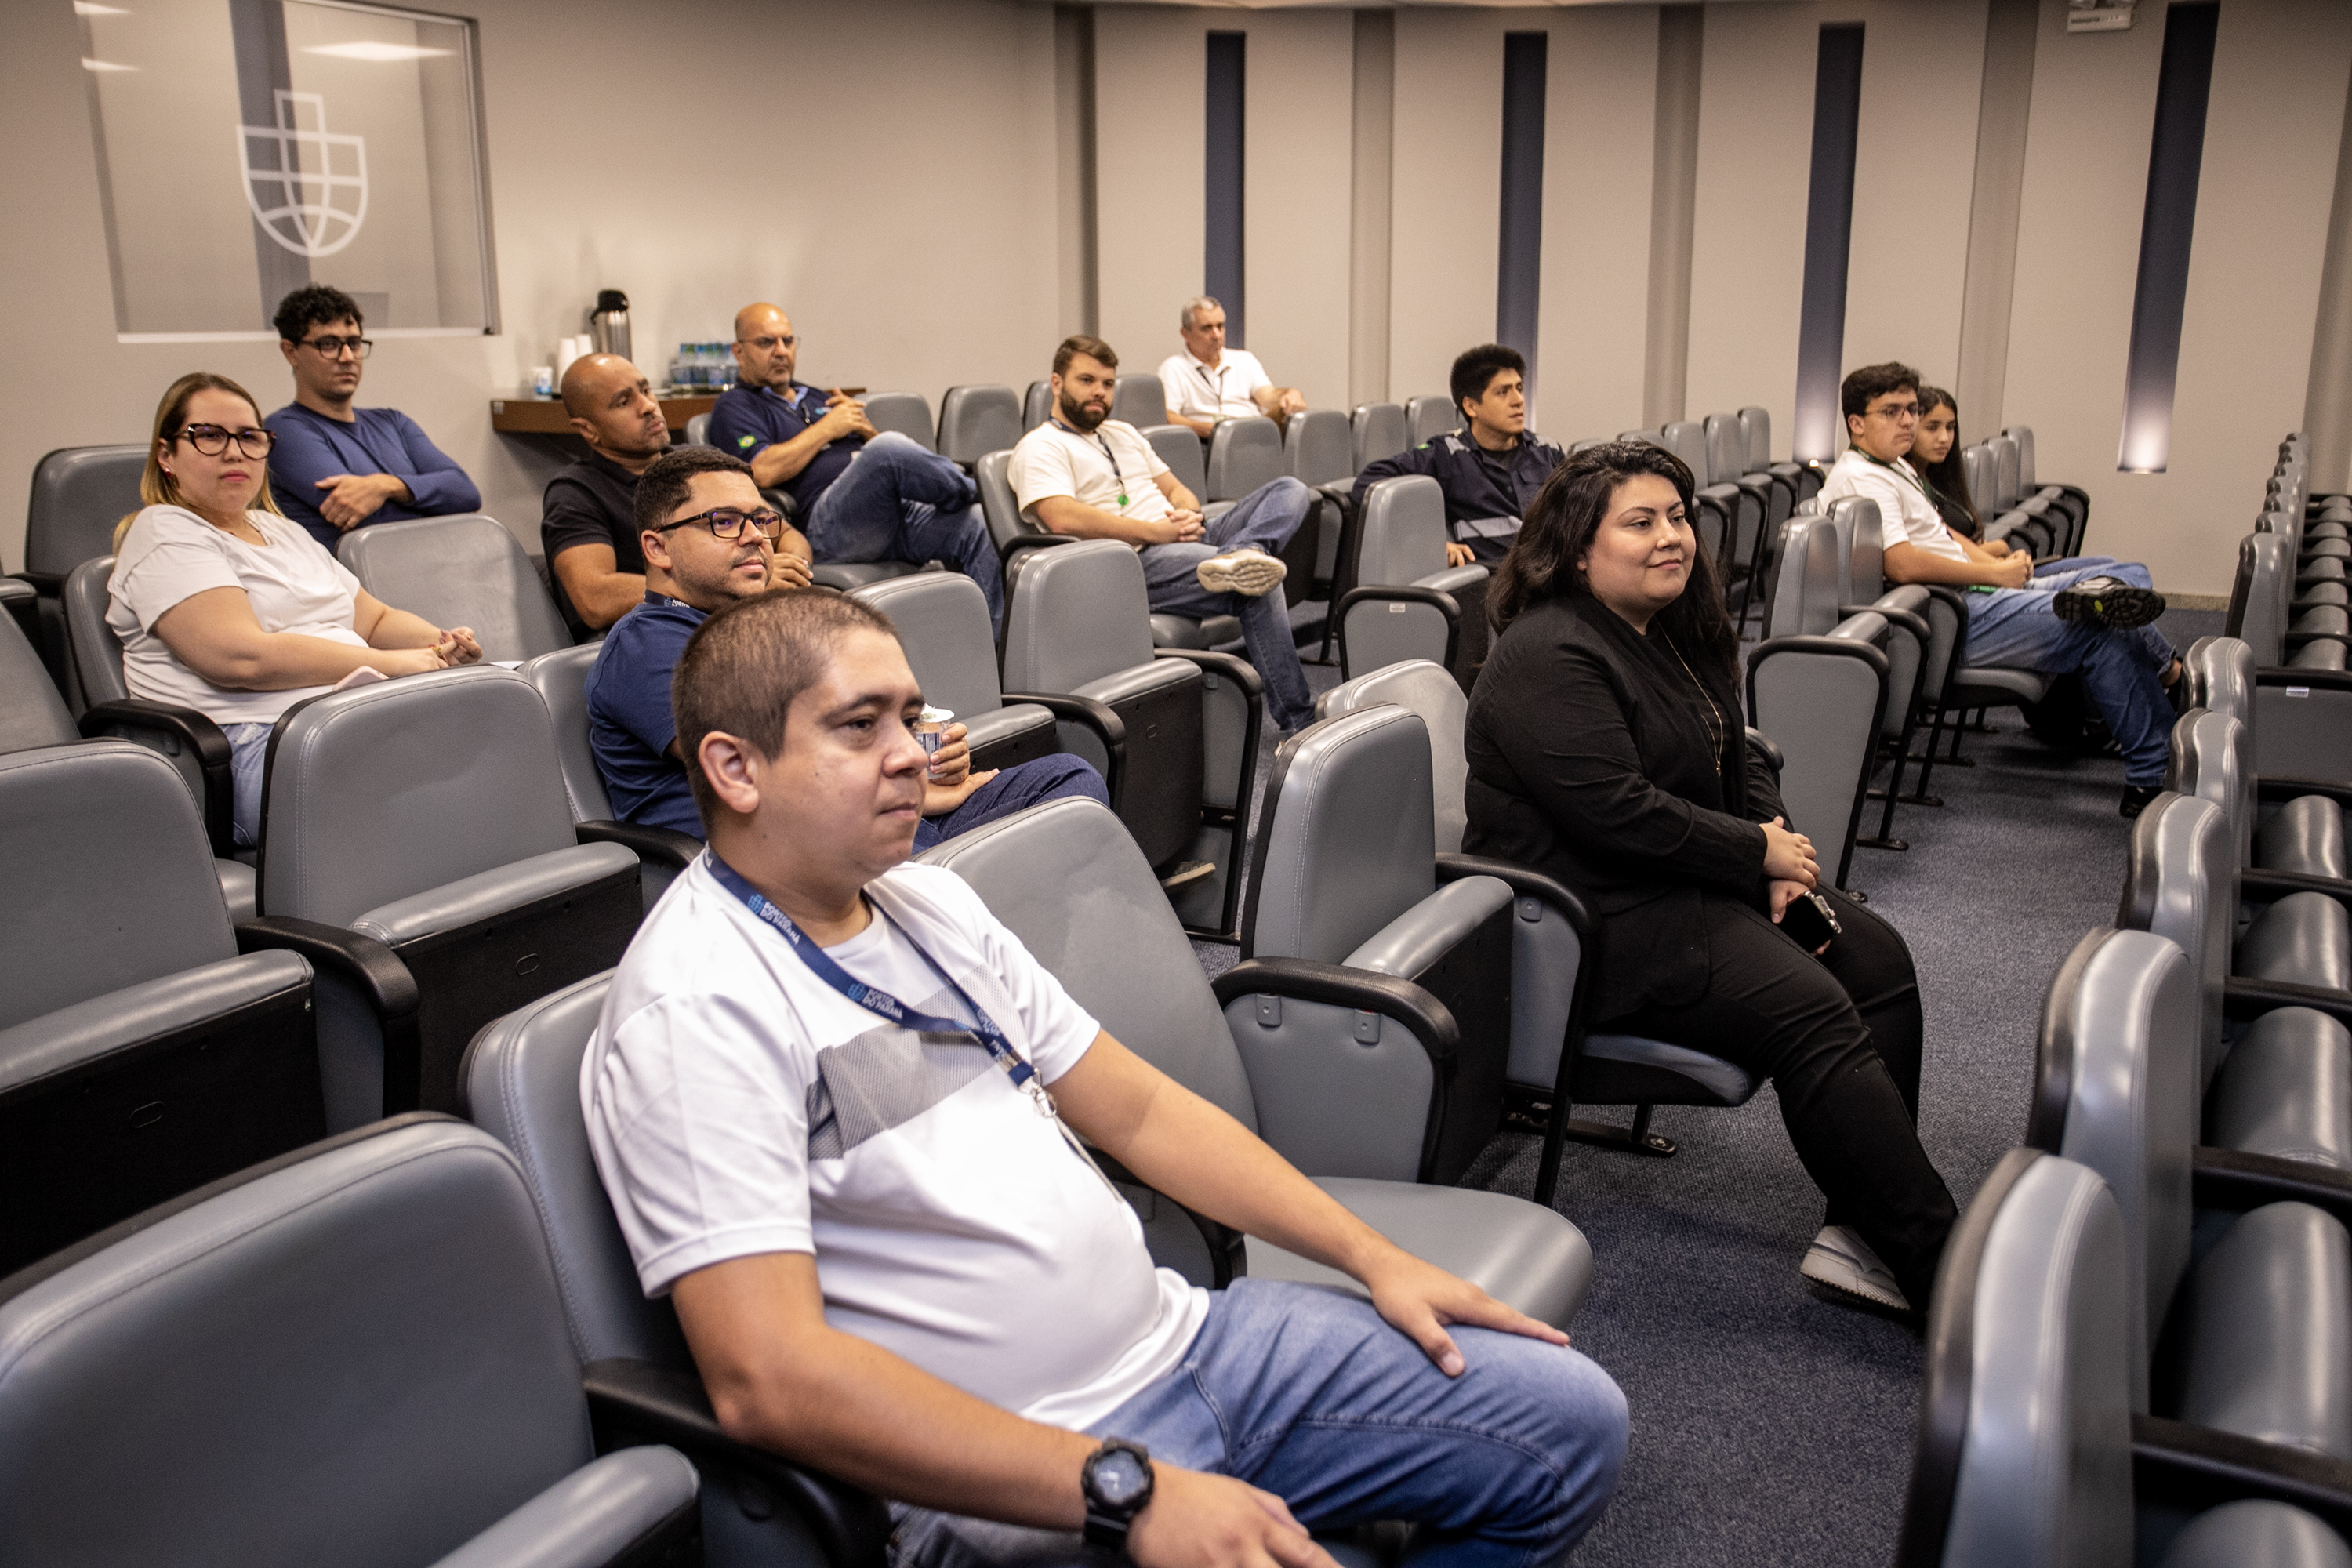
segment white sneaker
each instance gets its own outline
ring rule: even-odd
[[[1286,576],[1286,566],[1281,560],[1255,550],[1240,550],[1202,561],[1195,573],[1202,589],[1217,593],[1234,593],[1249,597],[1259,597],[1281,584]]]
[[[1899,1311],[1912,1309],[1888,1268],[1855,1231],[1845,1226],[1824,1226],[1813,1240],[1801,1267],[1802,1276],[1834,1289]]]

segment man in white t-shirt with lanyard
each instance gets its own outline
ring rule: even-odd
[[[2077,673],[2119,745],[2126,764],[2121,815],[2135,818],[2162,788],[2175,713],[2168,690],[2180,674],[2176,653],[2152,625],[2167,606],[2143,565],[2096,556],[2037,563],[2022,550],[1997,556],[1946,525],[1922,477],[1906,461],[1919,418],[1917,373],[1899,363],[1858,368],[1844,379],[1840,395],[1852,444],[1832,468],[1818,499],[1824,511],[1836,500],[1858,496],[1876,501],[1882,520],[1885,576],[1894,584],[1943,584],[1964,589],[1969,612],[1966,655],[1969,663],[2057,674]]]
[[[1384,1241],[1223,1112],[1162,1075],[1101,1029],[954,873],[908,864],[929,760],[909,728],[924,701],[887,619],[843,595],[809,588],[738,601],[700,626],[677,667],[674,707],[709,847],[653,909],[624,957],[582,1067],[582,1096],[594,1157],[647,1294],[669,1294],[719,1421],[730,1435],[880,1492],[893,1503],[895,1568],[1104,1563],[1101,1547],[1150,1568],[1335,1568],[1306,1530],[1392,1519],[1429,1525],[1429,1559],[1465,1568],[1538,1568],[1559,1562],[1605,1506],[1624,1452],[1625,1403],[1612,1381],[1557,1332]],[[1251,1279],[1213,1294],[1152,1266],[1137,1217],[1084,1152],[1081,1137],[1181,1204],[1354,1276],[1370,1299]]]
[[[1188,301],[1180,312],[1180,334],[1185,349],[1163,361],[1158,370],[1167,399],[1169,422],[1182,425],[1207,440],[1217,424],[1232,418],[1265,416],[1286,426],[1287,417],[1307,406],[1299,389],[1275,385],[1259,360],[1247,351],[1226,346],[1227,314],[1214,298],[1202,295]]]
[[[1101,339],[1079,334],[1062,342],[1053,363],[1054,413],[1013,447],[1007,476],[1023,516],[1048,531],[1083,538],[1117,538],[1139,551],[1152,611],[1201,618],[1227,614],[1239,617],[1250,660],[1265,683],[1269,714],[1286,734],[1313,721],[1313,699],[1299,659],[1281,585],[1287,571],[1278,553],[1315,509],[1317,493],[1287,475],[1258,488],[1214,520],[1204,520],[1199,503],[1133,426],[1108,417],[1117,377],[1117,353]]]

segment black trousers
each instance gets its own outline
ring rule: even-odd
[[[1894,1272],[1915,1309],[1927,1310],[1936,1266],[1957,1214],[1952,1197],[1918,1142],[1916,1129],[1923,1043],[1921,1005],[1912,958],[1901,936],[1885,921],[1832,889],[1824,889],[1843,930],[1820,959],[1803,951],[1762,912],[1730,896],[1707,893],[1703,902],[1712,963],[1706,993],[1687,1005],[1644,1007],[1594,1026],[1595,1031],[1640,1035],[1712,1054],[1774,1082],[1785,1126],[1801,1161],[1828,1201],[1824,1223],[1854,1228]]]

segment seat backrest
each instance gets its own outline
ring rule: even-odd
[[[1160,423],[1141,428],[1142,435],[1162,462],[1168,466],[1177,482],[1200,500],[1209,500],[1206,464],[1202,441],[1192,430],[1184,426]]]
[[[1769,468],[1771,463],[1771,440],[1770,417],[1768,410],[1759,405],[1740,408],[1738,416],[1747,438],[1747,471]]]
[[[1459,409],[1450,396],[1443,395],[1425,395],[1410,398],[1405,406],[1409,447],[1417,447],[1443,435],[1460,428],[1463,421]]]
[[[1402,453],[1413,445],[1404,408],[1402,405],[1382,402],[1360,405],[1350,416],[1353,472],[1359,472],[1370,463]]]
[[[964,722],[1003,707],[993,636],[984,596],[974,580],[957,573],[919,573],[862,585],[849,595],[893,619],[903,651],[929,704],[950,710]]]
[[[2018,453],[2017,481],[2022,491],[2029,493],[2038,488],[2034,453],[2034,436],[2032,427],[2020,425],[2006,427],[2001,434],[2016,443]]]
[[[1139,561],[1132,548],[1118,541],[1099,540],[1034,551],[1023,568],[1005,616],[1003,690],[1060,694],[1115,672],[1150,663],[1153,658],[1148,597]]]
[[[1659,434],[1659,443],[1676,454],[1692,470],[1695,476],[1705,474],[1708,468],[1708,452],[1702,426],[1697,421],[1682,420],[1670,423],[1662,427]]]
[[[2257,668],[2274,668],[2284,663],[2284,635],[2290,617],[2295,572],[2292,542],[2276,533],[2256,532],[2242,540],[2238,574],[2225,626],[2226,633],[2249,644]]]
[[[25,540],[25,570],[38,576],[61,579],[82,561],[110,552],[113,528],[123,517],[141,508],[140,482],[148,449],[142,444],[64,448],[50,451],[40,459],[34,471]]]
[[[79,729],[38,655],[12,616],[0,616],[0,753],[41,747],[63,745],[79,739]]]
[[[339,541],[337,556],[383,604],[418,615],[439,626],[471,626],[487,660],[522,661],[572,644],[572,639],[545,584],[519,542],[499,522],[482,515],[413,519],[352,529]]]
[[[974,472],[984,521],[993,542],[1001,552],[1016,537],[1038,531],[1021,518],[1017,500],[1009,481],[1009,468],[1012,453],[1008,450],[990,452],[981,458]]]
[[[1354,583],[1360,586],[1403,586],[1447,568],[1444,491],[1434,478],[1424,475],[1405,475],[1377,481],[1366,493],[1359,531]]]
[[[920,858],[957,872],[1069,994],[1115,1037],[1175,1079],[1255,1130],[1257,1117],[1249,1081],[1221,1011],[1171,906],[1130,833],[1112,813],[1089,799],[1069,798],[1045,804],[954,837]]]
[[[613,975],[607,971],[551,994],[486,1026],[467,1050],[462,1073],[467,1116],[512,1152],[536,1203],[551,1253],[573,1352],[581,1363],[622,1356],[681,1369],[692,1363],[669,1300],[645,1298],[626,1244],[595,1166],[582,1108],[582,1062],[596,1026]]]
[[[103,740],[0,753],[0,1029],[79,1002],[235,956],[237,951],[205,831],[191,793],[176,769],[160,754],[131,742]]]
[[[1923,1410],[1896,1561],[1904,1568],[2124,1568],[2130,1561],[2135,1529],[2128,1365],[2114,1325],[2125,1316],[2126,1218],[2097,1173],[2070,1160],[2020,1148],[2004,1155],[1952,1231],[1930,1314]]]
[[[1747,471],[1747,437],[1736,414],[1716,414],[1706,416],[1703,426],[1706,460],[1700,483],[1710,485],[1735,480]]]
[[[1223,420],[1215,426],[1207,455],[1205,499],[1214,500],[1237,500],[1285,474],[1282,432],[1273,420],[1260,416]]]
[[[2085,935],[2064,961],[2046,994],[2026,1143],[2090,1167],[2112,1188],[2124,1217],[2132,1408],[2144,1414],[2149,1407],[2149,1366],[2155,1336],[2189,1261],[2192,1219],[2191,1154],[2198,1131],[2200,1068],[2198,980],[2179,946],[2149,932],[2100,928]]]
[[[2193,708],[2176,721],[2170,736],[2167,789],[2211,803],[2222,814],[2233,867],[2243,868],[2252,864],[2257,804],[2255,777],[2248,768],[2249,752],[2242,726],[2225,714]]]
[[[593,1458],[587,1413],[538,1217],[511,1156],[485,1132],[443,1117],[385,1121],[255,1168],[200,1201],[165,1205],[12,1278],[0,1306],[0,1510],[14,1554],[34,1562],[233,1563],[331,1561],[364,1568],[407,1568],[439,1559]]]
[[[342,924],[381,905],[576,843],[549,709],[530,682],[512,670],[478,664],[332,692],[299,704],[279,720],[272,737],[264,800],[259,905],[265,913]]]
[[[1337,410],[1315,409],[1293,414],[1283,432],[1285,472],[1310,486],[1347,480],[1358,471],[1353,460],[1353,435],[1349,416]]]
[[[1839,547],[1839,531],[1832,519],[1816,514],[1796,514],[1784,522],[1778,573],[1771,604],[1770,636],[1825,636],[1839,623],[1841,569],[1847,564]]]
[[[1647,443],[1653,445],[1664,445],[1658,430],[1635,429],[1620,432],[1614,439],[1620,442]]]
[[[2231,858],[2226,815],[2210,802],[2168,791],[2152,801],[2134,824],[2117,921],[2122,928],[2151,932],[2173,942],[2187,956],[2200,993],[2198,1091],[2201,1100],[2223,1058],[2223,997],[2231,964],[2237,908],[2238,868]]]
[[[128,696],[121,643],[106,621],[110,602],[108,585],[116,558],[108,553],[79,563],[66,575],[61,600],[77,675],[85,697],[92,704],[122,700]]]
[[[865,394],[860,399],[868,420],[878,433],[902,434],[928,449],[933,448],[934,425],[928,399],[919,394],[900,392],[883,392]]]
[[[1990,451],[1983,443],[1964,447],[1960,452],[1963,477],[1972,498],[1981,515],[1991,515],[1996,510],[1993,501],[1993,465]]]
[[[1992,458],[1992,475],[1995,496],[1992,505],[1994,510],[2003,510],[2015,507],[2021,499],[2021,461],[2019,446],[2013,438],[2004,436],[1995,437],[1987,444]]]
[[[1116,380],[1110,416],[1141,428],[1167,423],[1170,407],[1163,384],[1157,373],[1138,373],[1118,374]]]
[[[2243,729],[2247,753],[2251,757],[2255,738],[2255,669],[2252,650],[2242,638],[2223,637],[2197,638],[2184,656],[2184,677],[2188,682],[2190,704],[2237,719]]]
[[[520,671],[539,694],[549,713],[567,799],[574,821],[609,821],[614,817],[591,744],[585,683],[602,648],[602,642],[562,648],[528,661]]]
[[[1883,519],[1876,500],[1855,496],[1833,502],[1829,512],[1843,552],[1839,588],[1844,604],[1860,605],[1873,602],[1885,592],[1883,552]]]
[[[1467,773],[1464,737],[1466,722],[1466,699],[1458,681],[1441,665],[1418,658],[1392,664],[1341,683],[1318,699],[1317,717],[1328,718],[1383,704],[1395,704],[1421,717],[1429,738],[1432,764],[1434,845],[1437,854],[1459,853],[1466,824],[1465,795]]]
[[[691,446],[709,446],[708,432],[711,417],[709,413],[691,416],[685,426],[685,444]]]
[[[988,453],[1015,446],[1024,429],[1020,399],[1010,386],[998,384],[980,384],[950,387],[942,398],[936,448],[951,461],[970,466]]]
[[[1023,398],[1022,426],[1024,433],[1047,421],[1051,416],[1053,405],[1053,395],[1050,380],[1039,380],[1030,383]],[[1164,413],[1158,416],[1164,419]]]
[[[1416,713],[1384,705],[1319,721],[1282,742],[1265,795],[1241,934],[1243,957],[1294,957],[1336,963],[1435,889],[1431,756],[1428,730]]]

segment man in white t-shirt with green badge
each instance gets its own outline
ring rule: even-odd
[[[1250,660],[1265,683],[1269,714],[1286,734],[1314,720],[1313,699],[1299,659],[1281,585],[1287,570],[1278,554],[1318,504],[1315,491],[1287,475],[1258,488],[1212,521],[1134,426],[1109,417],[1118,361],[1115,351],[1099,338],[1077,334],[1060,344],[1052,365],[1053,414],[1015,445],[1006,474],[1022,515],[1045,531],[1087,539],[1113,538],[1133,545],[1140,557],[1152,611],[1202,619],[1224,614],[1238,617]]]
[[[1454,1568],[1543,1568],[1560,1560],[1606,1504],[1626,1441],[1622,1394],[1560,1335],[1384,1241],[1242,1127],[1109,1037],[952,872],[908,864],[929,760],[909,729],[924,701],[886,618],[842,595],[808,588],[742,600],[710,616],[677,663],[674,708],[710,847],[650,912],[616,973],[581,1076],[591,1146],[646,1292],[670,1295],[719,1418],[730,1435],[881,1492],[893,1502],[896,1568],[1097,1563],[1107,1547],[1149,1568],[1334,1568],[1307,1530],[1398,1518],[1430,1526],[1428,1556]],[[1151,1264],[1138,1219],[1086,1154],[1082,1138],[1181,1204],[1354,1276],[1371,1300],[1255,1279],[1211,1294]]]

